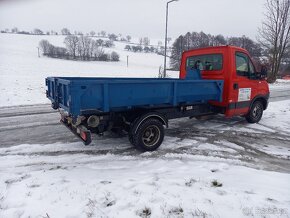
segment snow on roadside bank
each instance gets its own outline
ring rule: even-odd
[[[290,80],[281,79],[277,79],[275,83],[271,84],[269,84],[270,91],[271,90],[280,89],[282,88],[286,88],[284,87],[290,88]]]

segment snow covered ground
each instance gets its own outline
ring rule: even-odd
[[[17,114],[18,108],[0,108],[0,218],[23,217],[148,217],[290,217],[290,100],[271,102],[259,124],[248,124],[241,118],[224,119],[221,115],[209,120],[202,121],[185,119],[171,121],[163,145],[155,152],[140,153],[130,146],[126,137],[118,138],[108,135],[93,141],[92,146],[85,147],[64,128],[58,124],[57,115],[46,111],[45,105],[31,106],[29,110],[35,109],[35,114],[31,111]],[[121,61],[117,63],[67,61],[36,56],[38,43],[42,39],[47,39],[53,44],[62,46],[63,36],[33,36],[6,34],[0,34],[0,106],[7,106],[46,103],[44,79],[48,76],[69,76],[156,77],[164,58],[154,54],[138,54],[124,51],[125,44],[117,42],[115,50],[121,55]],[[282,93],[285,87],[290,87],[290,83],[279,80],[269,88]],[[129,54],[129,68],[126,67],[126,58]],[[50,137],[57,141],[45,141]],[[11,111],[6,114],[1,114],[4,111]],[[10,114],[15,112],[17,116]]]
[[[120,62],[115,63],[109,62],[86,62],[63,60],[48,58],[44,57],[38,58],[37,49],[39,41],[43,39],[47,39],[53,44],[59,46],[63,46],[64,36],[40,36],[12,34],[0,34],[0,106],[22,105],[29,104],[49,103],[45,96],[45,86],[44,81],[47,76],[84,76],[132,77],[157,77],[159,71],[159,67],[163,65],[163,57],[155,54],[136,53],[124,51],[125,43],[115,42],[116,46],[113,50],[117,51],[120,55]],[[129,68],[126,64],[127,54],[129,57]],[[272,87],[280,87],[280,81]],[[172,77],[178,76],[177,73],[172,73]],[[283,82],[283,85],[287,84],[290,88],[290,83]]]
[[[207,160],[200,160],[194,157],[187,157],[173,158],[167,157],[151,158],[144,155],[137,156],[115,155],[99,155],[73,154],[52,156],[36,155],[13,155],[8,151],[9,155],[1,157],[1,186],[0,202],[1,208],[0,213],[1,217],[122,217],[146,217],[145,215],[150,213],[152,217],[245,217],[249,216],[274,217],[289,217],[290,196],[289,185],[290,175],[286,174],[252,169],[237,165],[233,161]],[[18,152],[31,150],[31,146],[17,146]],[[56,147],[60,145],[50,145],[49,147]],[[216,180],[218,185],[213,185]],[[5,168],[6,173],[2,173]]]
[[[248,124],[242,119],[238,118],[225,120],[219,116],[211,120],[201,121],[182,119],[174,121],[167,130],[165,139],[160,149],[154,152],[140,153],[131,147],[126,138],[117,138],[105,137],[94,141],[92,145],[85,147],[80,143],[26,144],[9,147],[1,146],[0,151],[0,217],[151,217],[183,217],[290,217],[290,191],[289,187],[290,175],[290,100],[271,103],[263,118],[259,124]]]
[[[275,83],[271,84],[270,85],[270,89],[273,90],[278,89],[282,89],[286,87],[289,87],[290,89],[290,80],[277,79],[277,81]]]
[[[137,53],[129,52],[124,50],[126,43],[119,42],[115,42],[115,48],[111,49],[117,51],[120,55],[120,62],[115,63],[111,62],[87,62],[64,60],[42,57],[38,57],[37,49],[39,41],[46,39],[53,44],[57,46],[63,46],[64,36],[45,36],[10,34],[0,34],[0,106],[25,105],[34,104],[49,103],[45,96],[45,78],[49,76],[79,76],[92,77],[96,76],[107,77],[158,77],[159,67],[163,65],[163,57],[155,54]],[[290,88],[290,81],[279,80],[276,84],[270,85],[271,89],[278,89],[286,86]],[[179,77],[178,72],[169,72],[171,77]],[[126,63],[127,55],[129,56],[129,68]]]
[[[63,46],[64,36],[40,36],[11,34],[0,34],[0,107],[5,106],[29,104],[49,103],[45,96],[45,78],[49,76],[79,76],[92,77],[96,76],[105,77],[158,77],[159,68],[163,63],[163,57],[156,54],[136,53],[124,51],[125,43],[116,42],[114,50],[120,54],[120,62],[87,62],[63,60],[43,57],[38,58],[37,48],[39,43],[42,39],[46,39],[53,44],[59,46]],[[129,68],[126,63],[127,55],[129,56]]]

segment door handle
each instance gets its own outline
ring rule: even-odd
[[[235,83],[234,82],[233,87],[235,90],[239,88],[239,87],[238,83]]]

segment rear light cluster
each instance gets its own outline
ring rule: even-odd
[[[83,140],[86,141],[87,139],[87,134],[85,132],[81,131],[80,135]]]

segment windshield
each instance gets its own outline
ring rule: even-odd
[[[223,62],[223,58],[222,54],[210,54],[206,55],[200,55],[188,57],[186,63],[186,69],[190,68],[191,69],[197,69],[209,71],[220,70],[222,69]]]

